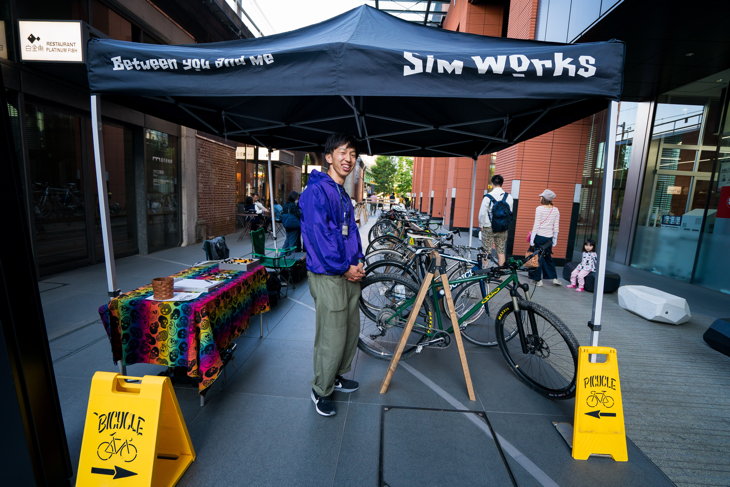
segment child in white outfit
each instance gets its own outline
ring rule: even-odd
[[[585,281],[585,277],[596,270],[597,254],[595,251],[595,241],[591,239],[587,239],[584,243],[581,263],[571,272],[571,284],[565,287],[570,288],[574,288],[578,292],[584,291]]]

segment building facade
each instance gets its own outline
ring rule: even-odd
[[[103,261],[103,257],[91,135],[90,100],[84,64],[22,61],[19,20],[81,21],[87,35],[129,41],[162,44],[186,44],[254,37],[239,17],[224,0],[183,2],[153,1],[74,0],[61,2],[11,0],[0,4],[0,65],[6,90],[16,152],[21,164],[37,269],[40,276]],[[151,252],[180,245],[190,245],[210,236],[232,233],[236,228],[236,204],[247,194],[257,190],[268,203],[268,171],[256,148],[241,146],[242,159],[235,157],[239,144],[176,124],[124,106],[110,97],[101,97],[102,130],[112,234],[116,257]],[[300,189],[301,156],[283,154],[274,161],[273,179],[276,198],[282,198],[290,189]]]
[[[730,137],[727,113],[730,76],[730,41],[719,24],[729,8],[724,2],[703,2],[681,10],[663,8],[662,2],[626,0],[566,0],[456,1],[450,8],[443,27],[485,35],[486,25],[503,25],[502,33],[510,37],[569,43],[620,39],[626,43],[625,87],[619,109],[608,256],[612,261],[730,293],[730,258],[723,250],[730,241]],[[526,248],[525,236],[531,227],[538,194],[547,187],[559,194],[554,204],[561,210],[561,228],[555,257],[568,261],[578,254],[585,238],[597,238],[608,114],[604,111],[552,132],[477,160],[475,213],[492,173],[505,176],[505,188],[518,196],[517,222],[511,240],[512,253],[519,254]],[[419,209],[443,217],[453,227],[468,227],[470,180],[449,176],[472,171],[470,160],[417,158],[414,168],[414,189]],[[433,184],[433,177],[446,183]]]

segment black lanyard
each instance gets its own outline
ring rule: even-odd
[[[349,198],[340,185],[336,183],[338,189],[338,193],[340,197],[341,209],[342,209],[343,219],[341,226],[345,226],[345,225],[349,224],[349,218],[347,208],[352,206]]]

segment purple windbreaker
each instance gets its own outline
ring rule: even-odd
[[[301,231],[307,255],[306,259],[307,269],[313,273],[331,275],[343,275],[351,265],[356,265],[363,256],[359,232],[355,220],[354,210],[349,196],[344,189],[325,173],[313,170],[309,177],[307,188],[302,192],[299,202],[301,213]],[[348,222],[348,236],[342,236],[342,226],[345,218]]]

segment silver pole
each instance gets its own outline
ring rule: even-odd
[[[272,149],[268,148],[268,173],[269,185],[271,218],[272,230],[274,242],[274,248],[278,249],[277,243],[276,226],[275,216],[274,199],[274,192],[272,174],[272,167],[271,150]]]
[[[106,180],[106,171],[103,150],[102,125],[101,120],[100,99],[95,95],[91,95],[90,101],[94,158],[95,159],[96,179],[102,235],[106,269],[108,294],[110,298],[119,294],[116,284],[116,271],[111,231]]]
[[[471,187],[471,191],[469,211],[470,211],[469,224],[469,247],[472,247],[473,229],[474,211],[475,197],[476,179],[477,159],[475,156],[473,159],[473,165]]]
[[[595,281],[593,301],[592,318],[589,324],[591,330],[591,346],[598,346],[598,340],[601,327],[604,282],[607,262],[609,229],[610,219],[616,140],[616,133],[618,125],[618,102],[611,101],[608,108],[608,119],[605,150],[604,151],[604,172],[598,240],[597,244],[598,260]]]

